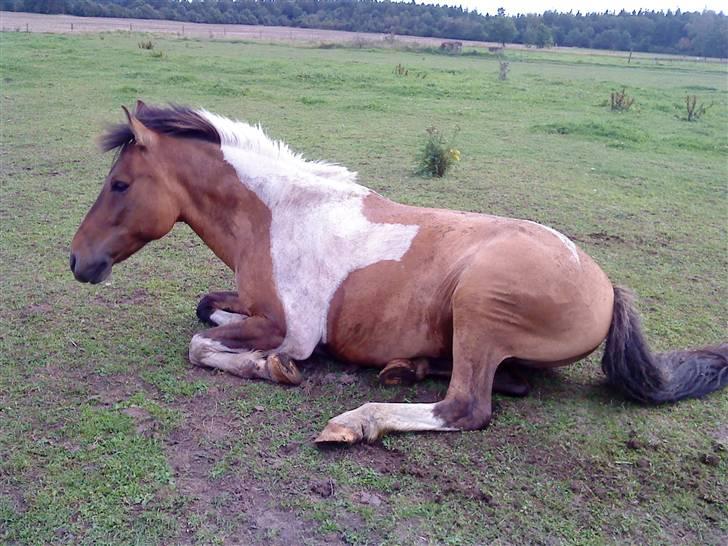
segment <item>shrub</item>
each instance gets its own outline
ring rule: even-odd
[[[423,176],[443,177],[453,163],[460,160],[460,152],[451,145],[457,133],[458,128],[454,133],[452,138],[446,139],[442,133],[435,127],[430,127],[426,129],[428,136],[419,158],[418,164],[417,173]]]
[[[141,49],[151,50],[155,47],[154,46],[153,42],[150,40],[146,40],[148,41],[143,41],[138,43],[138,47]]]
[[[502,60],[498,62],[500,67],[499,76],[499,80],[504,81],[507,79],[507,75],[509,71],[509,66],[511,64],[507,61]]]
[[[398,76],[407,76],[409,72],[404,65],[400,64],[397,64],[394,69],[394,74]]]
[[[628,111],[635,101],[633,97],[628,96],[626,93],[626,88],[623,88],[621,92],[619,91],[612,91],[610,98],[610,106],[612,111],[623,112]]]
[[[706,113],[707,109],[711,107],[713,103],[707,106],[703,103],[697,103],[697,95],[686,95],[686,110],[687,114],[685,118],[682,118],[688,121],[696,121]]]

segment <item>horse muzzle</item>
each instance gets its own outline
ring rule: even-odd
[[[70,268],[73,273],[76,280],[85,283],[97,284],[105,280],[111,273],[113,262],[108,256],[104,256],[98,259],[92,260],[81,260],[75,253],[70,253]]]

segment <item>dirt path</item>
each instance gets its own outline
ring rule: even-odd
[[[68,15],[54,15],[1,11],[0,16],[0,28],[4,31],[21,31],[45,33],[58,33],[124,31],[160,33],[199,38],[222,39],[238,39],[268,42],[301,43],[319,43],[324,42],[347,43],[360,46],[410,44],[438,47],[445,40],[441,38],[331,30],[273,26],[195,23],[164,20],[87,17],[80,17]],[[554,47],[541,51],[624,57],[628,56],[629,52],[584,49],[567,47]],[[632,59],[644,58],[677,61],[694,61],[725,62],[721,60],[649,53],[633,53]],[[460,40],[466,46],[480,48],[500,49],[500,43]],[[521,44],[508,44],[507,48],[513,50],[533,49]]]
[[[168,33],[191,37],[226,38],[233,38],[271,42],[384,42],[390,35],[379,33],[359,33],[343,31],[270,26],[208,24],[161,20],[84,17],[12,12],[0,12],[0,23],[3,31],[20,31],[54,33],[121,31]],[[400,42],[439,46],[444,39],[397,35],[396,40]],[[464,44],[485,47],[496,47],[500,44],[483,42],[463,41]]]

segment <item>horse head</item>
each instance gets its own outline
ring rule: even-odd
[[[113,126],[102,139],[102,147],[106,150],[119,148],[119,152],[104,182],[98,197],[81,224],[72,241],[70,259],[70,267],[76,279],[81,282],[100,283],[108,277],[114,264],[123,261],[139,250],[148,242],[161,238],[171,230],[180,215],[179,201],[176,197],[176,185],[169,163],[161,152],[165,137],[147,127],[137,118],[146,106],[139,100],[133,114],[124,108],[128,123]]]

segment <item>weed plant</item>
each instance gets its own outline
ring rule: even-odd
[[[423,176],[442,178],[453,164],[460,160],[460,151],[453,147],[452,144],[458,131],[457,128],[452,137],[448,140],[437,127],[432,126],[426,129],[428,136],[419,158],[417,173]]]

